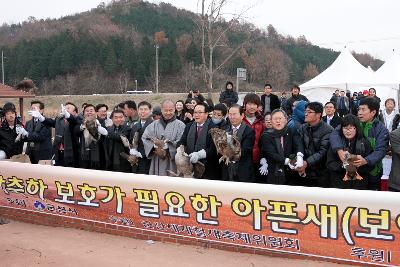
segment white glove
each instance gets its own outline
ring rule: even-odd
[[[105,126],[107,127],[111,127],[113,124],[112,120],[108,118],[105,120]]]
[[[101,124],[97,118],[96,120],[96,124],[97,126],[101,126]]]
[[[135,156],[139,158],[142,158],[143,157],[141,153],[136,149],[130,149],[129,153],[131,154],[129,155]]]
[[[61,110],[60,115],[64,117],[66,119],[70,118],[70,113],[68,112],[63,104],[61,104]]]
[[[19,126],[16,127],[16,132],[17,134],[21,134],[23,137],[27,137],[29,134],[23,127]]]
[[[232,135],[231,135],[227,133],[227,142],[228,144],[232,144]]]
[[[103,127],[99,125],[98,128],[99,135],[100,134],[106,136],[108,135],[108,133],[107,129],[106,129]]]
[[[260,161],[261,167],[259,169],[260,174],[263,175],[267,175],[268,173],[268,164],[265,158],[262,158]]]
[[[45,118],[38,110],[32,110],[28,111],[28,114],[35,118],[36,118],[41,122],[42,122],[46,119]]]
[[[194,164],[195,163],[196,163],[200,160],[206,158],[206,151],[203,149],[197,152],[194,152],[189,155],[190,159],[190,162]]]
[[[296,163],[294,167],[297,168],[299,168],[303,167],[304,163],[303,158],[303,154],[300,152],[297,153]]]

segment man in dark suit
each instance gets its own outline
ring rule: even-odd
[[[336,111],[335,104],[332,102],[327,102],[324,107],[326,115],[322,117],[322,120],[333,128],[335,129],[337,126],[341,124],[342,120],[342,118],[338,116]]]
[[[151,109],[152,107],[149,102],[143,101],[138,104],[138,109],[139,119],[138,123],[134,124],[132,128],[130,138],[131,143],[136,132],[139,132],[138,147],[139,148],[130,150],[130,154],[138,157],[138,166],[133,168],[133,173],[144,174],[149,174],[150,165],[151,163],[151,159],[147,159],[142,139],[142,136],[147,126],[153,122],[152,113]]]
[[[223,165],[222,170],[222,176],[223,180],[226,180],[242,182],[255,182],[255,177],[253,163],[253,148],[255,141],[255,131],[250,127],[246,125],[243,121],[244,115],[244,111],[240,105],[234,104],[229,109],[228,113],[229,119],[231,124],[225,129],[229,134],[234,135],[240,140],[241,146],[241,153],[240,160],[232,164],[226,165],[222,162]]]
[[[33,118],[26,123],[26,131],[24,128],[20,127],[16,130],[17,134],[21,134],[23,137],[25,142],[28,142],[27,150],[26,152],[29,156],[32,164],[37,164],[41,160],[50,160],[53,154],[52,151],[51,132],[50,127],[46,126],[36,118],[38,116],[33,116],[37,113],[43,114],[44,110],[44,104],[40,101],[31,101],[31,110],[28,112]]]
[[[271,84],[265,84],[264,89],[264,93],[261,97],[261,101],[263,110],[263,114],[272,112],[274,110],[280,108],[281,103],[280,102],[279,97],[274,94],[272,94],[272,88]]]
[[[216,127],[208,116],[209,108],[205,103],[198,103],[194,109],[194,121],[186,125],[184,132],[178,144],[179,146],[181,144],[185,146],[185,152],[190,155],[190,163],[197,163],[198,161],[202,162],[206,166],[205,171],[202,177],[197,177],[195,178],[215,179],[219,179],[220,174],[216,170],[215,166],[211,167],[213,163],[217,162],[216,155],[216,149],[209,130]]]

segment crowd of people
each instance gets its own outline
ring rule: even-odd
[[[192,164],[200,162],[205,165],[205,171],[200,178],[218,180],[291,185],[379,190],[383,171],[382,159],[392,153],[393,161],[389,185],[391,191],[400,191],[400,131],[399,127],[400,115],[395,112],[396,101],[390,98],[385,101],[385,109],[380,111],[380,101],[374,88],[351,95],[347,92],[336,90],[330,101],[324,104],[311,101],[300,93],[300,88],[296,85],[291,88],[291,94],[288,98],[285,91],[280,97],[272,93],[272,84],[265,84],[262,96],[254,93],[245,94],[242,105],[237,104],[239,99],[232,83],[228,81],[219,98],[219,103],[213,103],[197,90],[190,91],[185,100],[164,100],[156,107],[145,101],[138,103],[130,99],[110,109],[105,103],[96,105],[85,103],[80,113],[75,103],[68,102],[61,105],[60,115],[55,118],[45,118],[45,104],[39,101],[32,101],[29,113],[32,118],[23,125],[12,103],[6,103],[2,110],[0,133],[0,159],[8,159],[25,151],[33,165],[42,160],[54,160],[55,166],[60,166],[165,176],[176,171],[175,156],[180,145],[184,146]],[[240,141],[240,159],[229,163],[220,162],[220,158],[210,132],[214,128],[224,129],[228,138],[234,136]],[[138,164],[132,164],[122,155],[132,155],[138,158]],[[138,136],[137,146],[127,146],[122,137],[126,137],[130,143]]]

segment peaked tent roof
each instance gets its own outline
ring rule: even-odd
[[[300,86],[302,89],[307,90],[307,88],[312,88],[325,87],[347,89],[347,85],[359,86],[363,85],[368,86],[373,83],[373,76],[371,72],[366,68],[359,63],[353,56],[348,49],[344,49],[333,63],[324,71],[314,78]]]
[[[388,60],[376,71],[374,76],[376,85],[377,84],[388,85],[396,86],[393,88],[399,88],[400,80],[400,54],[394,51],[392,57]]]

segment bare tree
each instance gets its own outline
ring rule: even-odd
[[[230,49],[228,53],[224,54],[222,59],[214,68],[214,52],[219,47],[228,47],[226,33],[240,23],[239,20],[243,18],[243,16],[250,8],[244,10],[238,14],[234,14],[232,19],[226,23],[222,16],[222,10],[230,2],[227,0],[211,0],[206,10],[206,0],[201,0],[201,19],[199,27],[200,28],[201,48],[203,75],[204,82],[207,88],[209,99],[211,96],[211,92],[213,88],[213,78],[216,72],[222,68],[236,53],[238,51],[244,46],[245,42],[242,42],[232,49]]]
[[[119,75],[118,83],[119,93],[123,94],[127,92],[130,79],[129,74],[127,70],[126,70]]]

